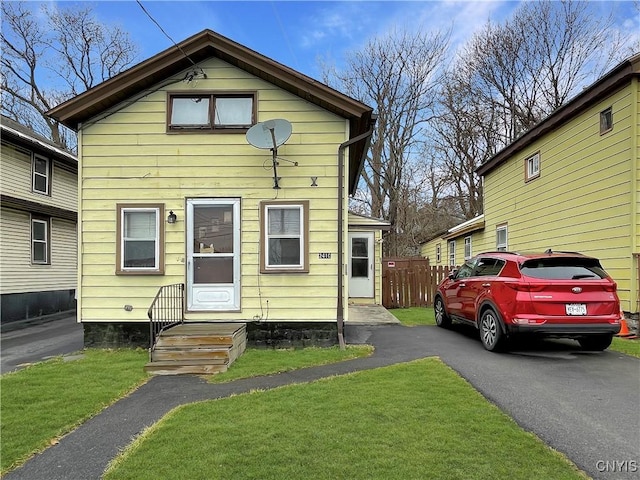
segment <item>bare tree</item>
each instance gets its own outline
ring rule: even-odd
[[[408,168],[417,161],[421,143],[424,139],[425,127],[436,100],[440,74],[447,50],[449,34],[444,32],[410,34],[403,31],[393,31],[386,36],[371,39],[363,49],[352,54],[347,59],[347,65],[343,72],[328,72],[325,68],[325,79],[330,83],[337,83],[342,91],[376,108],[378,118],[370,152],[366,164],[359,198],[368,203],[370,215],[389,220],[393,227],[385,243],[385,255],[401,255],[406,247],[402,240],[403,232],[407,232],[406,215],[401,215],[400,209],[404,203],[413,181]]]
[[[2,2],[2,31],[1,36],[3,53],[0,67],[2,94],[2,113],[50,139],[64,148],[70,149],[75,146],[75,135],[46,115],[47,111],[62,102],[121,72],[132,64],[138,51],[131,41],[128,34],[118,27],[106,26],[94,16],[90,6],[59,8],[46,5],[40,6],[40,15],[23,2]]]

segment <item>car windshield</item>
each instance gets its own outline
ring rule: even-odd
[[[568,279],[573,280],[586,279],[600,279],[608,277],[597,259],[589,258],[554,257],[548,258],[541,258],[526,260],[519,266],[522,274],[529,277],[545,279]]]

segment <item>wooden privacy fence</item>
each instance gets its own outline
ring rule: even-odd
[[[402,308],[416,306],[432,306],[434,297],[438,285],[449,273],[449,266],[430,266],[428,259],[421,257],[403,258],[382,258],[382,296],[383,306],[387,308]]]

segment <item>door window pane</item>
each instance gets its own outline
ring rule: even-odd
[[[352,257],[361,257],[368,258],[368,242],[367,238],[352,238]]]
[[[229,205],[194,205],[194,253],[233,253],[233,230],[234,226],[233,219],[233,207],[230,203]]]
[[[194,283],[199,284],[229,284],[233,283],[233,257],[194,257]]]

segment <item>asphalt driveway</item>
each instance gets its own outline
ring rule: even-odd
[[[296,383],[437,355],[525,429],[534,433],[552,447],[561,452],[595,479],[637,479],[640,466],[639,452],[640,442],[640,360],[611,351],[599,352],[581,352],[573,342],[547,342],[501,355],[485,351],[475,334],[466,330],[450,331],[431,326],[422,327],[347,325],[345,335],[347,343],[370,343],[376,347],[372,357],[275,375],[217,385],[207,383],[197,376],[155,377],[132,394],[106,409],[20,468],[6,475],[6,479],[98,479],[110,460],[146,427],[153,424],[171,409],[181,404]],[[504,452],[504,461],[509,462],[509,452]]]

